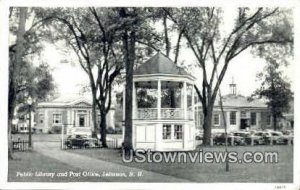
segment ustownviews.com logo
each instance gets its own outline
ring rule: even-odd
[[[124,149],[123,152],[122,161],[126,163],[133,162],[142,163],[146,162],[153,163],[176,163],[174,162],[183,163],[193,163],[197,162],[202,163],[223,163],[227,162],[232,163],[278,163],[279,155],[278,157],[278,152],[272,151],[246,151],[239,155],[239,153],[235,151],[203,151],[201,148],[199,151],[189,152],[153,152],[150,150],[145,150],[139,149],[134,152],[130,150],[129,154],[125,154]]]

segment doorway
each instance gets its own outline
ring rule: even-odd
[[[247,129],[245,128],[249,127],[249,119],[241,119],[240,125],[240,129]]]
[[[85,115],[79,115],[79,127],[85,127]]]

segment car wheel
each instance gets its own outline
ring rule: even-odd
[[[70,145],[72,144],[68,143],[66,145],[68,149],[69,147],[69,149],[73,147]]]

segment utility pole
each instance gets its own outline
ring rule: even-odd
[[[225,166],[226,164],[225,168],[226,173],[227,172],[229,171],[229,167],[228,152],[228,141],[227,126],[226,118],[223,107],[222,97],[220,88],[220,86],[218,90],[219,92],[219,97],[220,101],[219,102],[221,110],[224,123],[225,133],[225,151],[226,157]],[[217,80],[219,78],[218,74],[218,70],[216,68],[216,76]]]

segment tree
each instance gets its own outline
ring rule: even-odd
[[[53,89],[52,77],[50,73],[46,76],[42,75],[42,72],[37,71],[43,71],[48,66],[42,65],[36,69],[32,66],[31,59],[33,55],[39,53],[42,48],[41,44],[39,42],[39,38],[49,35],[42,30],[38,32],[35,30],[43,25],[44,20],[36,20],[31,9],[22,7],[20,8],[11,7],[9,17],[10,21],[9,26],[11,38],[9,48],[9,83],[8,106],[8,134],[9,138],[8,147],[8,155],[11,160],[12,158],[12,150],[11,137],[12,121],[16,107],[24,101],[24,97],[28,96],[29,92],[34,92],[30,89],[36,88],[35,94],[30,94],[36,99],[40,99],[48,97],[49,89]],[[27,21],[28,17],[32,18],[32,22],[30,28],[26,30]]]
[[[283,78],[282,73],[279,69],[280,64],[275,60],[271,58],[270,58],[267,65],[264,69],[264,71],[258,74],[258,79],[261,80],[261,87],[255,91],[253,95],[255,95],[259,97],[259,98],[263,98],[267,99],[267,104],[271,112],[271,113],[273,120],[273,129],[276,130],[278,129],[277,123],[277,119],[282,118],[284,112],[288,112],[290,108],[290,102],[293,98],[293,93],[291,90],[290,82]]]
[[[119,26],[115,24],[117,22],[117,18],[111,10],[112,9],[100,8],[92,8],[66,8],[44,9],[40,9],[38,15],[42,18],[51,18],[51,22],[48,23],[49,30],[53,30],[53,37],[54,41],[64,41],[66,46],[67,47],[74,51],[78,58],[80,65],[89,78],[91,92],[92,96],[93,114],[93,121],[95,129],[97,129],[98,123],[97,121],[96,108],[99,108],[100,115],[101,119],[99,125],[99,132],[101,135],[102,146],[107,148],[106,137],[106,116],[111,107],[112,91],[112,86],[116,77],[120,74],[120,72],[123,67],[119,57],[121,57],[120,42],[120,38],[116,32]]]
[[[288,10],[276,8],[275,9],[263,8],[252,9],[248,8],[238,8],[237,15],[232,29],[230,33],[221,32],[222,10],[218,8],[201,7],[199,8],[188,8],[176,9],[164,8],[170,19],[181,29],[189,47],[193,52],[197,61],[197,65],[202,71],[202,86],[195,85],[196,92],[202,104],[204,119],[203,127],[204,131],[204,146],[210,143],[212,120],[214,105],[218,91],[230,63],[233,59],[249,48],[253,48],[270,44],[281,46],[289,45],[293,43],[292,29],[292,25],[287,16]]]
[[[9,82],[8,103],[8,157],[9,159],[13,159],[12,152],[12,141],[11,137],[12,121],[14,116],[14,112],[16,104],[15,100],[18,92],[17,87],[17,79],[18,73],[21,69],[22,60],[24,51],[25,51],[24,46],[24,40],[25,28],[27,13],[27,8],[22,7],[24,8],[19,8],[20,12],[18,13],[20,14],[19,19],[17,33],[16,46],[15,55],[13,59],[12,60],[12,56],[11,52],[10,52],[9,71]]]
[[[155,42],[158,38],[153,28],[150,26],[149,21],[154,18],[155,14],[150,9],[146,8],[134,8],[117,8],[116,10],[118,13],[120,21],[119,21],[121,28],[120,32],[121,32],[123,59],[123,63],[125,67],[126,76],[125,77],[126,84],[125,85],[125,97],[126,95],[125,104],[125,130],[124,149],[127,154],[132,148],[132,106],[133,80],[133,76],[134,66],[138,64],[138,59],[136,55],[137,44],[141,44],[153,49],[157,49]]]

